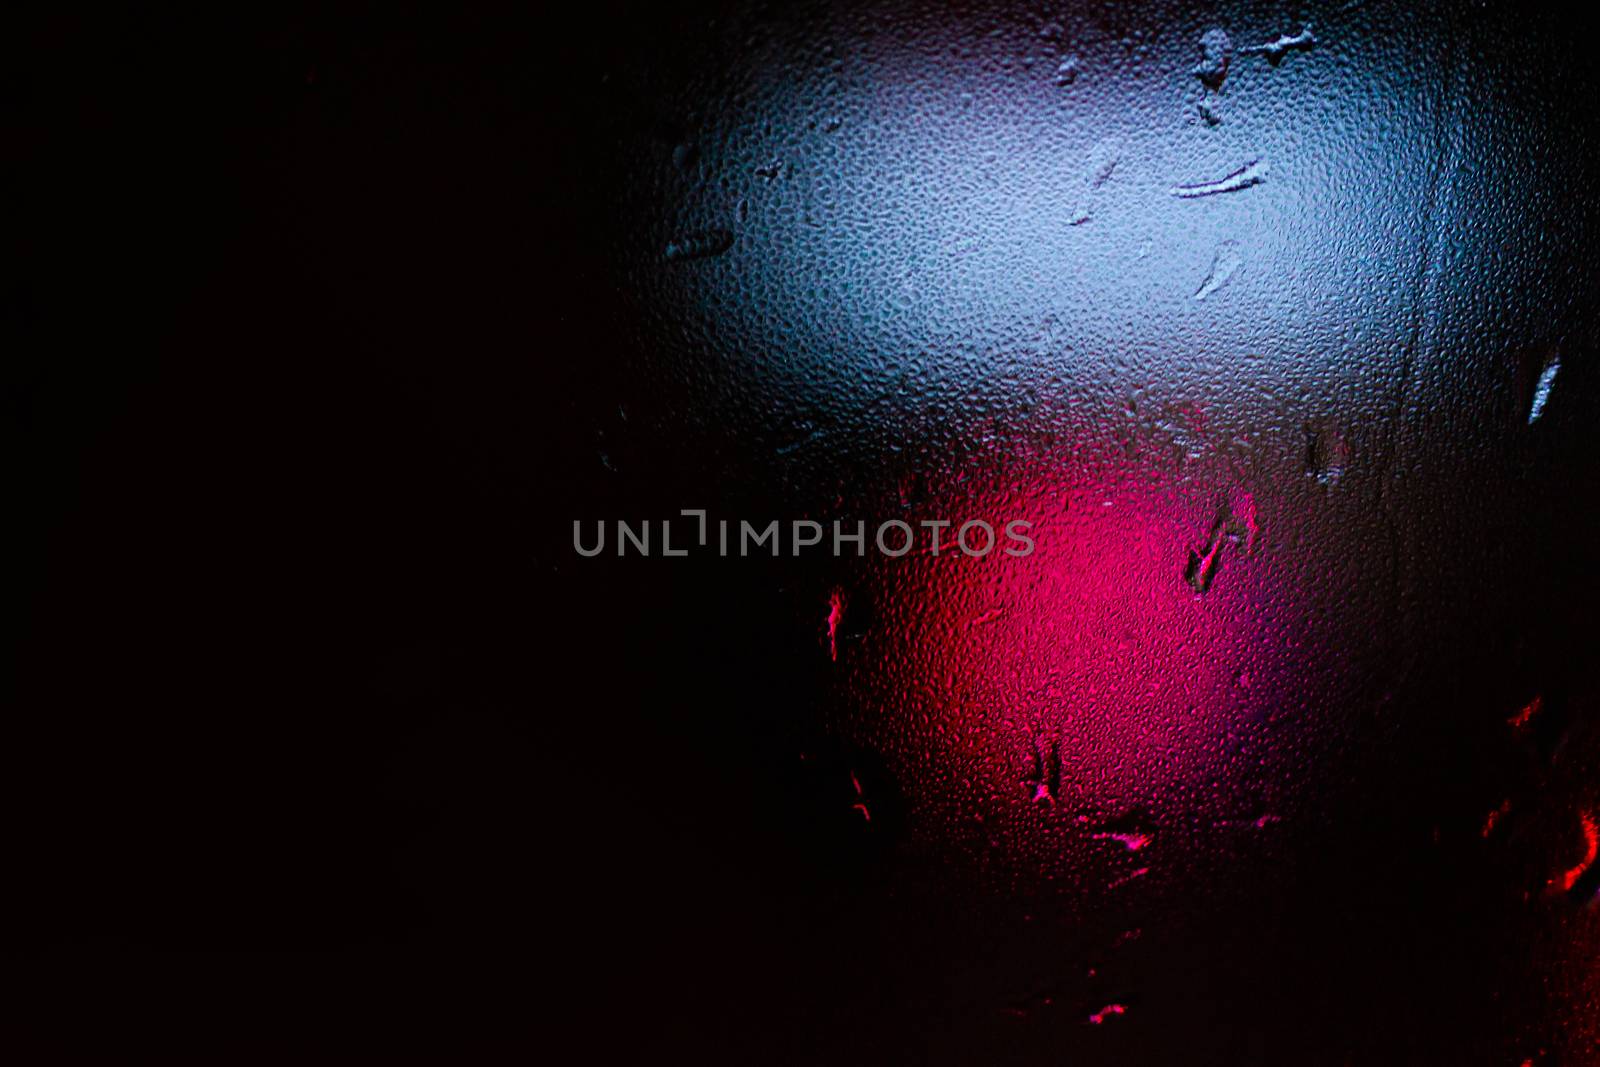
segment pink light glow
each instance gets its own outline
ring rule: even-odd
[[[1585,854],[1578,864],[1564,872],[1558,883],[1562,891],[1570,891],[1593,863],[1600,854],[1600,825],[1593,814],[1585,811],[1580,818],[1585,842]]]
[[[852,738],[885,754],[913,809],[915,831],[934,847],[967,837],[979,867],[1056,871],[1091,892],[1116,884],[1101,859],[1078,863],[1092,841],[1115,841],[1128,852],[1150,852],[1153,827],[1116,824],[1134,808],[1214,819],[1260,797],[1228,794],[1240,747],[1258,736],[1265,751],[1271,711],[1257,703],[1277,690],[1280,650],[1307,637],[1276,605],[1297,600],[1261,548],[1271,529],[1251,493],[1154,482],[1069,494],[1048,477],[933,510],[1031,519],[1037,547],[1029,557],[907,559],[888,573],[889,587],[875,592],[880,620],[862,646],[867,655],[846,678],[855,715]],[[1217,558],[1204,593],[1185,581],[1185,563],[1194,544],[1209,540]],[[1297,692],[1310,693],[1309,675],[1296,679]]]
[[[829,649],[830,659],[836,662],[838,657],[837,641],[839,626],[842,620],[844,608],[844,603],[842,590],[836,588],[831,591],[829,599],[829,609],[825,620],[826,634]]]

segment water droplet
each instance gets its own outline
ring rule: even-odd
[[[1549,399],[1555,378],[1561,367],[1559,352],[1552,352],[1546,360],[1541,370],[1535,389],[1527,424],[1532,425],[1540,418]]]
[[[1193,69],[1193,73],[1207,90],[1214,91],[1220,90],[1226,77],[1232,56],[1232,43],[1226,32],[1219,28],[1213,28],[1205,33],[1200,40],[1202,59]]]
[[[1199,288],[1194,294],[1194,299],[1203,300],[1224,286],[1243,263],[1239,253],[1237,243],[1230,240],[1222,243],[1217,250],[1210,270]]]
[[[845,601],[842,589],[837,587],[830,592],[828,610],[825,619],[825,633],[831,660],[836,662],[838,658],[838,643],[839,627],[843,617]]]
[[[733,242],[733,235],[729,231],[721,229],[712,229],[683,236],[667,244],[664,257],[669,260],[709,258],[719,255],[728,250]]]
[[[1052,739],[1046,746],[1035,740],[1023,784],[1029,788],[1032,802],[1054,804],[1060,786],[1061,764],[1058,742]]]
[[[1294,36],[1282,35],[1273,41],[1243,49],[1246,54],[1263,54],[1271,65],[1276,67],[1290,50],[1311,50],[1317,43],[1310,24],[1304,24],[1300,32]]]
[[[1342,478],[1350,458],[1350,448],[1344,436],[1331,427],[1317,427],[1307,424],[1304,428],[1306,443],[1306,473],[1320,484],[1331,487],[1337,485]]]
[[[1119,844],[1129,852],[1141,851],[1153,843],[1155,835],[1147,810],[1136,808],[1104,824],[1099,830],[1091,834],[1091,840],[1111,841]],[[1088,817],[1080,816],[1079,822],[1086,822]]]
[[[969,629],[986,625],[1001,618],[1005,613],[1004,608],[994,608],[988,610],[973,618],[969,623]]]
[[[1070,221],[1075,226],[1090,221],[1092,201],[1095,192],[1107,182],[1121,159],[1122,149],[1120,140],[1114,137],[1106,137],[1095,143],[1089,151],[1085,173],[1085,189],[1079,204]]]
[[[1203,594],[1210,589],[1221,566],[1223,550],[1226,545],[1243,543],[1245,552],[1252,546],[1258,531],[1253,512],[1253,504],[1246,495],[1242,507],[1236,510],[1225,502],[1220,506],[1217,517],[1211,527],[1205,545],[1199,549],[1191,549],[1184,575],[1185,580],[1196,594]]]
[[[1508,724],[1514,729],[1521,729],[1527,726],[1543,708],[1543,695],[1535,695],[1530,702],[1525,705],[1514,715],[1507,720]]]
[[[1564,892],[1571,892],[1583,881],[1600,854],[1600,822],[1591,812],[1581,812],[1580,823],[1584,845],[1584,854],[1576,865],[1565,870],[1558,877],[1551,880],[1552,884]]]
[[[1074,83],[1080,71],[1080,63],[1075,55],[1069,55],[1061,60],[1055,73],[1054,80],[1056,85],[1060,87],[1068,86]]]
[[[1151,837],[1147,834],[1135,832],[1099,832],[1092,835],[1094,840],[1107,840],[1114,841],[1120,844],[1128,851],[1139,851],[1151,844]]]
[[[851,808],[860,814],[866,822],[870,823],[872,819],[871,812],[866,802],[866,796],[858,776],[854,769],[849,769],[849,778],[856,798]]]
[[[1171,195],[1181,198],[1195,198],[1242,190],[1264,182],[1269,170],[1267,162],[1262,158],[1251,161],[1223,178],[1204,183],[1175,186],[1169,190]]]
[[[1496,808],[1489,811],[1480,832],[1480,836],[1484,839],[1488,839],[1498,823],[1512,811],[1512,802],[1508,797]]]
[[[1147,875],[1150,871],[1150,867],[1142,867],[1136,869],[1126,876],[1115,880],[1108,885],[1107,889],[1114,889],[1119,888]]]

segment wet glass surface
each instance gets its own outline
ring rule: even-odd
[[[156,356],[116,374],[123,400],[87,414],[71,373],[48,378],[38,409],[92,430],[70,499],[38,522],[52,562],[30,602],[23,796],[62,790],[61,826],[31,831],[48,974],[72,973],[112,945],[150,952],[340,953],[341,964],[265,964],[263,983],[303,982],[358,1021],[415,1000],[432,1049],[543,1048],[576,1033],[596,1062],[1537,1064],[1600,1064],[1600,692],[1594,683],[1599,179],[1592,44],[1555,13],[1492,3],[1427,7],[1359,0],[1343,4],[739,4],[512,18],[308,15],[255,37],[225,83],[250,108],[218,154],[171,134],[194,177],[146,179],[159,204],[208,203],[228,227],[180,237],[182,309],[157,315],[136,258],[109,265]],[[715,553],[720,520],[820,524],[818,549]],[[915,535],[903,556],[872,541],[891,519]],[[147,91],[129,110],[156,115],[188,92]],[[226,998],[210,994],[222,1046],[238,1040]],[[576,550],[573,524],[611,537],[593,559]],[[995,549],[974,555],[957,536],[986,521]],[[152,713],[78,717],[135,695]],[[662,519],[697,550],[666,559]],[[1005,553],[1011,522],[1025,522],[1033,550]],[[627,553],[617,521],[657,538]],[[102,210],[132,218],[137,189]],[[829,550],[862,521],[866,545]],[[88,887],[127,880],[110,904]]]
[[[759,739],[760,782],[735,787],[742,835],[766,836],[777,794],[809,781],[816,805],[788,815],[813,852],[747,895],[803,914],[770,962],[798,952],[809,969],[798,999],[824,1061],[866,1046],[954,1062],[1062,1057],[1123,1062],[1591,1062],[1596,1053],[1593,695],[1581,663],[1594,570],[1586,558],[1595,392],[1578,367],[1594,341],[1592,124],[1574,111],[1578,50],[1499,7],[1340,6],[941,11],[898,5],[731,13],[611,73],[622,134],[606,164],[622,204],[606,235],[621,312],[626,422],[606,423],[612,510],[664,475],[686,501],[758,501],[788,517],[1030,520],[1038,549],[1024,559],[932,555],[776,565],[751,577],[787,615],[786,698],[774,709],[758,683],[717,726]],[[695,438],[697,463],[661,467],[649,441]],[[1558,688],[1561,720],[1536,725]],[[712,850],[739,868],[737,837]]]

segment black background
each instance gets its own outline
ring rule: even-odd
[[[589,172],[586,123],[608,104],[600,72],[700,18],[590,4],[581,12],[481,5],[470,14],[354,7],[249,15],[77,11],[34,17],[8,48],[9,157],[23,162],[11,197],[6,392],[14,549],[5,780],[13,910],[5,928],[15,984],[5,1042],[41,1060],[429,1056],[492,1062],[553,1050],[574,1023],[629,1046],[677,1016],[684,982],[667,953],[696,941],[694,925],[767,905],[709,902],[714,848],[736,841],[746,860],[801,871],[756,824],[784,813],[726,804],[727,794],[764,788],[759,772],[702,747],[741,699],[804,700],[755,683],[783,668],[738,619],[778,602],[736,575],[693,627],[679,623],[708,574],[652,568],[570,576],[569,519],[606,506],[574,471],[594,465],[594,442],[570,431],[580,399],[605,384],[611,308],[592,234],[614,177]],[[684,837],[703,803],[727,808],[713,843]],[[690,975],[712,1005],[723,964]],[[723,738],[724,752],[764,751],[771,738]]]
[[[565,210],[582,175],[561,163],[575,73],[602,42],[527,9],[463,17],[392,10],[231,16],[85,11],[41,18],[8,47],[9,157],[25,164],[10,200],[7,389],[15,635],[5,771],[18,995],[10,1045],[60,1054],[272,1055],[273,1046],[373,1053],[468,1045],[539,1047],[532,1010],[550,1008],[551,941],[572,938],[571,887],[583,864],[564,847],[597,831],[615,776],[610,755],[574,745],[575,720],[636,688],[599,626],[628,616],[557,587],[545,562],[563,495],[565,399],[597,343],[595,298],[584,290],[583,210]],[[473,368],[514,348],[533,401],[461,414],[428,383],[452,376],[470,396]],[[449,826],[402,877],[402,854],[432,818]],[[393,315],[353,324],[340,310],[353,301]],[[306,248],[331,244],[346,259],[329,267]],[[428,731],[450,722],[442,754]],[[514,425],[515,453],[494,432]]]

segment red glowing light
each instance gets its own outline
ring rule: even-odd
[[[1520,729],[1526,726],[1542,708],[1542,696],[1536,696],[1516,714],[1508,720],[1508,725],[1515,729]]]
[[[1091,1024],[1100,1025],[1109,1017],[1113,1015],[1121,1015],[1126,1013],[1126,1008],[1123,1004],[1114,1003],[1106,1006],[1098,1012],[1093,1013],[1088,1017]]]
[[[1107,887],[1113,889],[1118,888],[1144,876],[1148,875],[1150,867],[1140,867],[1124,877],[1114,881]]]
[[[860,812],[866,822],[871,822],[871,814],[864,800],[864,791],[855,772],[850,770],[850,779],[852,786],[858,798],[857,802],[852,805],[852,810]]]
[[[1066,821],[1085,827],[1079,841],[1121,844],[1121,851],[1149,854],[1155,842],[1149,826],[1111,822],[1176,794],[1193,797],[1197,805],[1225,802],[1211,791],[1242,743],[1253,744],[1266,728],[1261,701],[1275,652],[1297,640],[1274,605],[1289,597],[1281,572],[1255,550],[1270,523],[1247,491],[1146,482],[1071,487],[1076,506],[1060,505],[1065,489],[1052,475],[1008,484],[1004,499],[979,490],[950,509],[999,514],[1018,499],[1039,502],[1023,513],[1041,533],[1028,557],[930,559],[900,568],[882,609],[897,624],[872,633],[872,657],[850,674],[854,739],[889,755],[893,774],[905,785],[918,829],[931,843],[982,821],[980,854],[987,869],[1061,855],[1047,836]],[[1201,594],[1185,578],[1185,559],[1199,536],[1221,547]],[[1096,881],[1100,889],[1129,871],[1115,871]],[[913,722],[937,723],[937,729],[907,729]]]
[[[1500,819],[1510,812],[1512,805],[1509,797],[1497,808],[1490,811],[1487,816],[1481,831],[1481,837],[1487,839]]]
[[[1563,874],[1560,881],[1560,888],[1564,891],[1570,891],[1593,863],[1600,852],[1600,825],[1593,814],[1586,812],[1581,815],[1583,833],[1586,844],[1585,854],[1582,860]]]
[[[831,591],[829,599],[829,609],[825,620],[827,641],[831,660],[837,662],[837,641],[839,624],[842,620],[844,603],[842,591],[836,588]]]
[[[1112,840],[1120,843],[1129,851],[1138,851],[1148,846],[1151,840],[1150,836],[1142,833],[1094,833],[1094,840]]]

